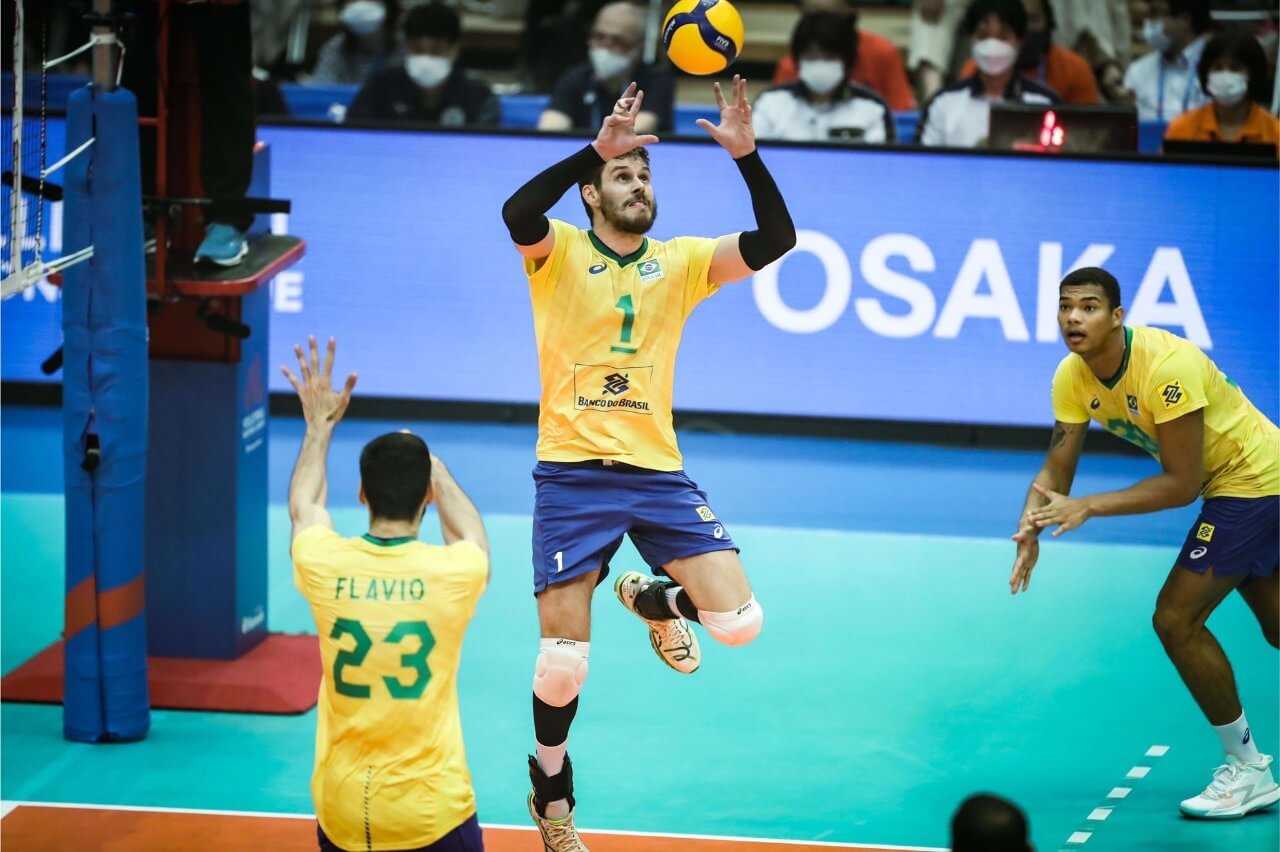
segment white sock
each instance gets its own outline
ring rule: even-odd
[[[1226,754],[1233,755],[1245,763],[1254,763],[1260,760],[1262,756],[1258,750],[1252,736],[1246,717],[1243,712],[1235,722],[1225,725],[1213,726],[1221,741]]]
[[[666,602],[669,610],[676,618],[684,617],[678,608],[676,600],[679,592],[683,590],[681,586],[672,586],[665,590]]]
[[[558,746],[546,746],[536,741],[536,752],[539,764],[544,773],[550,778],[561,773],[563,768],[564,758],[567,751],[567,739]],[[559,799],[547,803],[546,816],[551,819],[559,819],[569,815],[570,807],[567,799]]]

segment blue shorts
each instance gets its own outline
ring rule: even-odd
[[[1202,573],[1211,568],[1217,576],[1267,577],[1276,572],[1280,554],[1280,495],[1256,498],[1217,497],[1204,500],[1200,514],[1190,529],[1176,564],[1195,573]]]
[[[443,837],[431,844],[404,852],[483,852],[484,847],[482,833],[477,816],[474,814],[465,821]],[[320,852],[346,852],[341,848],[334,844],[317,824],[317,838]]]
[[[683,471],[665,472],[595,461],[570,463],[538,462],[532,474],[537,487],[533,523],[533,558],[535,595],[552,583],[566,581],[601,567],[600,582],[608,575],[609,562],[620,546],[624,535],[628,535],[644,560],[658,574],[672,560],[720,550],[737,549],[722,523],[711,511],[706,496]]]

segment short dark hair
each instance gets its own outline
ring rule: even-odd
[[[406,39],[421,38],[436,38],[457,44],[461,35],[461,21],[459,15],[453,8],[435,0],[431,2],[411,8],[407,13],[404,20],[404,35]]]
[[[1117,279],[1110,273],[1098,267],[1085,267],[1072,272],[1063,278],[1060,284],[1060,290],[1067,287],[1091,285],[1099,286],[1103,291],[1108,303],[1108,311],[1122,306],[1120,288]]]
[[[801,54],[811,47],[816,47],[827,53],[840,57],[847,69],[857,65],[857,46],[856,15],[827,12],[814,12],[801,17],[794,28],[790,44],[791,56],[799,64]]]
[[[1208,92],[1208,75],[1213,64],[1224,56],[1233,59],[1246,67],[1249,76],[1248,97],[1256,103],[1267,103],[1270,99],[1271,86],[1268,80],[1266,57],[1260,44],[1253,34],[1246,32],[1223,33],[1212,36],[1204,47],[1197,69],[1202,91]]]
[[[594,186],[597,190],[601,189],[603,172],[610,161],[606,161],[579,180],[579,189],[588,185]],[[640,146],[612,159],[618,159],[637,158],[641,160],[644,167],[648,167],[650,163],[649,156],[646,147]],[[592,209],[586,201],[582,199],[589,223],[591,223],[593,214]]]
[[[1174,17],[1181,15],[1187,15],[1191,20],[1193,30],[1198,34],[1206,32],[1212,28],[1213,24],[1210,6],[1210,0],[1168,0],[1169,16]]]
[[[1012,802],[992,794],[982,794],[972,795],[960,804],[951,822],[952,852],[1029,852],[1027,820],[1022,810]]]
[[[1025,38],[1027,31],[1027,14],[1021,0],[973,0],[966,11],[962,24],[962,31],[971,35],[989,15],[995,15],[1014,31],[1019,39]]]
[[[431,456],[426,443],[421,437],[405,432],[394,432],[379,436],[366,444],[361,453],[359,464],[363,491],[373,517],[385,520],[417,520],[419,510],[428,493],[431,476]]]

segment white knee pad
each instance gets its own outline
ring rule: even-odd
[[[750,600],[735,610],[727,612],[711,612],[699,610],[699,621],[716,640],[731,646],[745,645],[755,639],[760,634],[763,618],[763,609],[753,595]]]
[[[566,706],[578,696],[588,671],[589,642],[557,638],[542,638],[540,652],[536,661],[532,692],[544,703],[557,707]]]

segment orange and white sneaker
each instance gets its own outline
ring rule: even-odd
[[[615,591],[621,604],[647,624],[652,646],[656,654],[670,667],[680,673],[691,674],[699,668],[701,658],[699,641],[685,618],[671,616],[666,606],[664,594],[665,588],[675,585],[669,581],[661,581],[635,571],[621,573],[615,582]]]
[[[1188,816],[1199,819],[1233,819],[1242,817],[1251,812],[1270,807],[1280,800],[1280,792],[1271,770],[1272,757],[1264,754],[1258,762],[1246,763],[1233,755],[1227,755],[1225,764],[1215,769],[1212,781],[1200,795],[1181,801],[1180,810]]]

